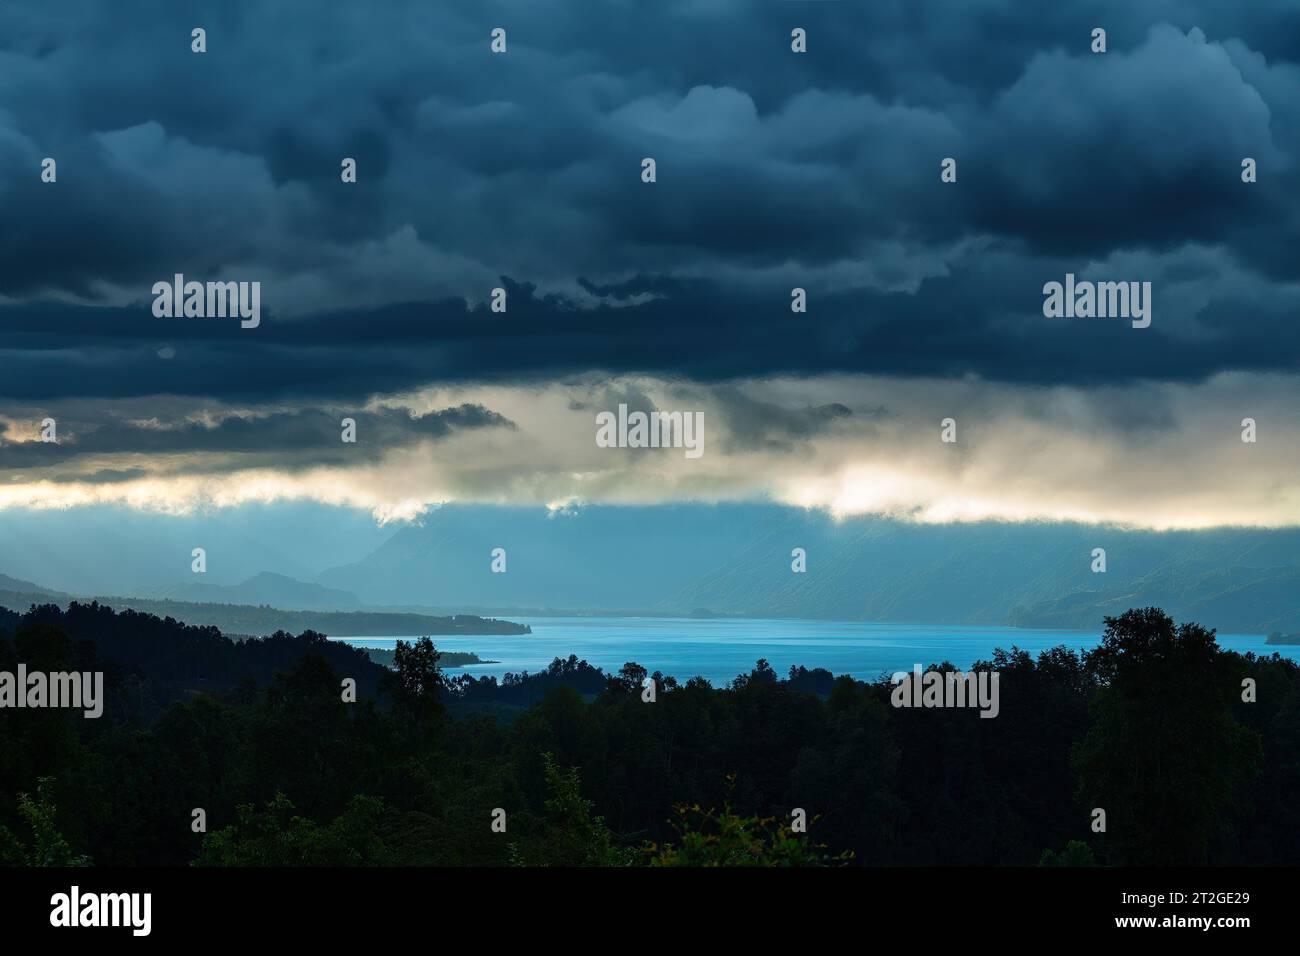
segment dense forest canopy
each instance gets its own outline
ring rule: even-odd
[[[0,710],[0,860],[12,864],[373,864],[464,865],[1293,864],[1300,859],[1300,829],[1288,800],[1300,787],[1300,668],[1288,659],[1222,651],[1210,631],[1148,607],[1108,619],[1101,645],[1081,655],[1062,646],[1033,657],[1012,647],[975,666],[1000,673],[1001,707],[996,720],[962,709],[892,708],[889,681],[864,682],[797,667],[781,676],[763,661],[725,686],[647,672],[634,662],[609,675],[571,656],[537,673],[486,679],[445,674],[432,640],[398,644],[390,670],[358,650],[311,632],[236,643],[215,630],[94,604],[0,612],[0,669],[103,670],[108,701],[98,721],[62,710]],[[357,701],[344,701],[343,679],[356,681]],[[1107,814],[1104,834],[1091,827],[1098,807]],[[809,820],[806,833],[792,826],[799,810]],[[207,832],[192,826],[201,808]],[[506,832],[492,828],[501,810]]]

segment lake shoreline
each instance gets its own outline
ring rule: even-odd
[[[535,673],[546,668],[554,658],[583,660],[609,674],[630,662],[683,681],[700,675],[714,684],[729,682],[739,675],[749,673],[761,658],[782,674],[792,667],[819,668],[871,681],[882,675],[947,662],[964,669],[991,658],[995,649],[1020,649],[1036,657],[1043,651],[1063,645],[1074,651],[1086,651],[1099,643],[1103,629],[1044,629],[967,625],[891,624],[797,619],[600,617],[517,619],[532,628],[527,636],[431,636],[440,651],[489,653],[497,662],[458,666],[455,673],[500,679],[507,673]],[[1300,647],[1266,646],[1264,635],[1224,634],[1218,640],[1224,649],[1266,655],[1275,650],[1288,658],[1300,656]],[[362,648],[393,648],[397,641],[417,638],[377,636],[337,638]]]

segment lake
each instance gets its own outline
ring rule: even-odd
[[[556,657],[567,658],[571,653],[611,674],[629,660],[683,681],[698,674],[716,685],[748,672],[763,657],[783,676],[795,664],[865,679],[946,660],[962,668],[989,657],[995,648],[1016,646],[1033,654],[1061,644],[1077,650],[1097,645],[1101,631],[1042,630],[1001,627],[755,619],[691,619],[567,617],[511,618],[533,628],[532,635],[434,636],[439,650],[472,652],[498,662],[451,669],[450,673],[500,676],[508,672],[539,671]],[[1267,646],[1263,635],[1218,635],[1220,646],[1231,650],[1300,658],[1300,646]],[[360,647],[394,648],[398,637],[351,637],[339,639]]]

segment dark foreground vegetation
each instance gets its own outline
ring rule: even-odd
[[[1294,804],[1300,789],[1300,669],[1289,660],[1223,652],[1211,632],[1146,608],[1109,620],[1102,645],[1083,655],[1059,647],[1034,658],[1014,648],[976,666],[1000,672],[1000,714],[983,720],[975,710],[893,708],[887,679],[870,684],[798,667],[782,678],[763,662],[725,687],[655,675],[655,702],[643,702],[644,670],[633,663],[609,676],[572,657],[537,674],[488,679],[444,675],[430,640],[400,646],[389,671],[359,651],[310,632],[235,643],[218,632],[98,604],[0,612],[0,670],[98,670],[106,673],[105,715],[90,721],[78,711],[0,709],[0,862],[21,865],[600,865],[1007,864],[1012,865],[1297,864],[1300,838]],[[808,834],[791,831],[794,809],[807,812]],[[343,701],[343,678],[357,681],[357,703]],[[1092,831],[1094,807],[1106,810],[1106,832]],[[1242,699],[1245,678],[1254,679],[1254,703]],[[195,809],[203,809],[207,833],[195,832]],[[505,833],[491,827],[497,809],[505,811]]]
[[[439,664],[442,669],[460,667],[476,664],[489,664],[498,662],[481,658],[474,652],[440,652]],[[362,649],[370,659],[386,667],[393,667],[395,659],[395,650],[386,648],[375,648],[367,647]]]

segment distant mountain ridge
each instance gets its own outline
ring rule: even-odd
[[[368,603],[474,607],[507,614],[518,608],[566,608],[585,613],[637,609],[674,616],[713,614],[951,624],[1012,624],[1022,626],[1095,629],[1102,615],[1137,606],[1161,606],[1174,615],[1231,632],[1260,633],[1300,630],[1300,529],[1226,529],[1156,532],[1077,524],[997,523],[930,525],[873,517],[836,521],[823,513],[771,505],[698,505],[644,507],[599,506],[568,512],[482,506],[445,506],[418,525],[404,528],[362,561],[323,572],[316,580],[327,586],[349,590]],[[798,546],[807,552],[807,573],[791,573],[791,551]],[[491,550],[500,547],[507,553],[507,573],[491,572]],[[1092,549],[1106,548],[1107,572],[1091,573]]]
[[[191,603],[109,596],[100,599],[100,603],[119,609],[128,609],[165,618],[171,617],[189,624],[211,625],[228,634],[263,636],[281,630],[297,633],[310,630],[334,637],[349,637],[526,634],[532,630],[526,625],[468,614],[441,616],[407,613],[392,613],[380,610],[337,611],[288,610],[265,606]]]
[[[1300,632],[1300,529],[1221,529],[1161,533],[1076,524],[998,523],[927,525],[870,516],[836,521],[822,512],[759,504],[643,506],[603,506],[566,511],[482,506],[443,506],[417,525],[403,527],[362,560],[328,570],[310,582],[267,571],[232,586],[193,581],[148,590],[139,597],[104,599],[120,605],[243,634],[310,628],[341,636],[465,633],[450,620],[564,613],[588,615],[783,617],[1096,630],[1101,618],[1133,607],[1160,606],[1175,617],[1238,633]],[[0,574],[0,605],[22,610],[34,603],[67,604],[73,595]],[[791,552],[796,547],[807,551],[807,573],[791,573]],[[1091,573],[1092,549],[1107,551],[1107,572]],[[506,573],[490,570],[495,547],[506,551]]]
[[[1119,614],[1130,607],[1158,604],[1179,620],[1225,621],[1221,629],[1264,633],[1293,628],[1300,622],[1297,606],[1300,600],[1300,567],[1202,569],[1181,567],[1159,569],[1126,586],[1077,590],[1062,597],[1012,609],[1008,622],[1014,626],[1048,628],[1081,626],[1080,622]]]
[[[19,579],[0,573],[0,593],[44,594],[54,596],[68,596],[61,592],[46,588],[29,581]]]
[[[356,595],[344,590],[325,587],[317,583],[301,581],[285,575],[264,571],[236,585],[217,585],[199,581],[174,584],[148,590],[140,596],[194,603],[268,605],[285,609],[308,610],[353,610],[362,608],[362,603]]]
[[[0,607],[5,607],[21,612],[34,604],[57,603],[64,607],[72,595],[43,587],[32,582],[12,577],[5,574],[0,574]]]
[[[282,630],[296,633],[311,630],[334,637],[381,636],[526,634],[531,632],[528,626],[472,614],[435,615],[378,608],[340,611],[280,608],[265,604],[193,602],[153,598],[106,596],[76,596],[46,588],[31,582],[0,574],[0,607],[20,614],[35,606],[55,605],[66,610],[73,601],[83,605],[96,604],[169,618],[194,626],[215,626],[227,635],[263,636]],[[268,575],[258,577],[277,578],[282,576]]]

